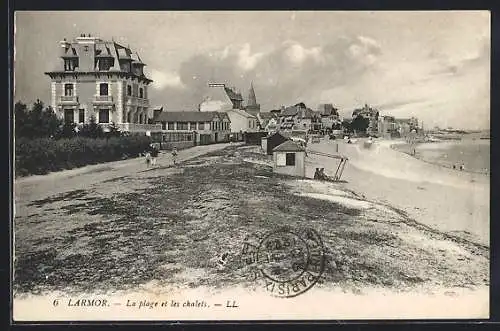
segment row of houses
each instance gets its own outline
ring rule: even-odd
[[[354,120],[357,116],[361,116],[367,120],[368,124],[366,131],[367,135],[380,136],[385,138],[402,137],[406,137],[409,133],[413,131],[417,132],[420,131],[418,120],[416,117],[404,118],[399,118],[389,115],[380,115],[379,110],[365,104],[364,107],[360,108],[354,110],[352,116]]]
[[[56,114],[65,121],[78,124],[88,123],[92,116],[104,127],[115,123],[122,132],[149,134],[164,143],[182,145],[215,143],[233,140],[244,140],[263,132],[286,131],[318,132],[343,129],[338,110],[331,104],[321,104],[317,110],[312,110],[302,103],[262,113],[252,83],[246,102],[240,92],[223,84],[209,84],[211,95],[201,102],[197,110],[172,111],[162,107],[151,108],[148,90],[152,80],[145,75],[144,69],[146,65],[138,54],[128,46],[94,36],[83,34],[71,41],[64,40],[60,42],[60,61],[54,70],[44,73],[51,78],[51,105]],[[378,110],[366,106],[355,110],[352,117],[362,115],[369,119],[368,134],[392,135],[395,130],[410,130],[416,126],[413,119],[404,120],[405,125],[389,116],[379,118]]]

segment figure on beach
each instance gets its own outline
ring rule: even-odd
[[[150,147],[151,162],[151,166],[155,166],[157,163],[157,159],[159,152],[158,148],[153,144],[151,144]]]
[[[315,170],[314,179],[321,180],[331,180],[324,172],[324,168],[316,168]]]
[[[147,167],[149,167],[151,163],[151,155],[148,149],[144,152],[145,160]]]
[[[174,146],[172,150],[172,154],[173,164],[176,165],[177,163],[177,157],[178,153],[177,152],[177,148]]]

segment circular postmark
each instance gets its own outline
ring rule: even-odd
[[[297,230],[288,227],[269,232],[261,236],[250,237],[245,240],[241,256],[243,264],[250,267],[248,277],[252,280],[262,280],[266,290],[273,296],[285,298],[295,297],[311,289],[321,277],[325,267],[325,256],[323,243],[318,233],[312,229],[303,229]]]

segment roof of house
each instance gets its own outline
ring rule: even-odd
[[[318,110],[317,113],[322,116],[325,116],[338,115],[338,109],[332,106],[334,105],[331,104],[321,104],[318,106]]]
[[[273,136],[278,135],[286,139],[289,137],[287,137],[280,132],[276,131],[274,132],[273,132],[267,135],[267,138],[269,138]]]
[[[213,119],[217,117],[221,119],[228,116],[223,113],[212,111],[208,112],[192,111],[166,111],[159,114],[157,118],[155,118],[156,121],[173,122],[209,122],[213,120]]]
[[[365,115],[374,115],[379,114],[379,112],[378,110],[367,105],[366,104],[363,108],[359,108],[354,110],[352,114],[353,117],[357,116],[358,114]]]
[[[296,105],[295,106],[291,106],[284,109],[279,115],[280,116],[298,116],[301,118],[312,118],[316,115],[314,111],[309,108],[302,108]],[[304,110],[304,116],[302,116],[302,110]]]
[[[233,100],[243,101],[243,99],[241,93],[237,93],[230,88],[228,87],[224,87],[225,91],[230,99]]]
[[[267,112],[260,112],[259,114],[260,118],[270,120],[268,119],[277,118],[277,115],[275,113]]]
[[[226,112],[230,113],[229,112],[235,113],[248,118],[257,118],[254,115],[250,114],[247,112],[243,110],[239,109],[231,109]]]
[[[273,149],[273,151],[281,151],[285,152],[285,151],[289,152],[300,151],[305,151],[305,148],[304,148],[295,142],[291,141],[292,140],[288,140]]]
[[[137,52],[133,53],[130,47],[123,46],[113,41],[103,40],[97,37],[83,36],[82,34],[81,36],[71,41],[61,41],[61,44],[64,48],[61,57],[66,58],[76,58],[91,57],[92,61],[80,61],[78,66],[74,70],[78,72],[94,72],[99,70],[94,59],[113,58],[114,60],[109,70],[111,72],[124,72],[128,74],[135,75],[135,73],[123,68],[119,65],[121,60],[130,60],[134,65],[145,66]],[[65,72],[62,60],[56,66],[53,71],[48,72],[47,74],[54,73]],[[149,81],[152,81],[142,73],[140,77]]]

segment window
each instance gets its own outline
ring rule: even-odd
[[[250,119],[249,124],[249,128],[250,128],[254,127],[252,126],[252,122]]]
[[[110,67],[111,69],[113,59],[102,58],[98,60],[98,67],[100,71],[106,70],[110,70]]]
[[[64,119],[65,123],[73,123],[74,121],[74,110],[72,109],[65,109],[64,114]]]
[[[198,125],[198,130],[204,130],[205,128],[205,123],[203,122],[199,122]]]
[[[130,123],[131,121],[131,112],[128,112],[127,115],[127,123]]]
[[[85,111],[84,109],[80,109],[79,112],[79,123],[84,123],[85,121]]]
[[[103,96],[107,96],[109,91],[108,84],[106,83],[102,83],[98,86],[100,86],[100,95]]]
[[[132,94],[132,87],[131,85],[127,85],[127,96],[131,96]]]
[[[74,94],[74,88],[73,84],[69,83],[70,84],[65,84],[64,86],[64,90],[65,96],[73,96]]]
[[[100,109],[99,112],[99,123],[109,123],[109,109]]]
[[[139,117],[139,123],[143,123],[143,114],[140,114]]]
[[[286,165],[289,166],[294,166],[295,164],[295,153],[286,153]]]
[[[190,125],[190,130],[196,130],[196,124],[198,123],[194,122],[191,122]]]
[[[77,60],[70,59],[66,59],[65,61],[64,59],[64,67],[65,71],[74,71],[78,64]]]
[[[186,122],[178,122],[177,125],[177,129],[180,130],[188,130],[188,123]]]
[[[276,159],[277,166],[285,166],[286,164],[286,155],[282,153],[277,153],[277,161]]]
[[[144,97],[143,90],[143,88],[139,88],[139,97],[142,98]]]
[[[162,128],[162,130],[166,130],[166,122],[161,122]]]
[[[168,122],[168,130],[174,130],[174,122]]]

